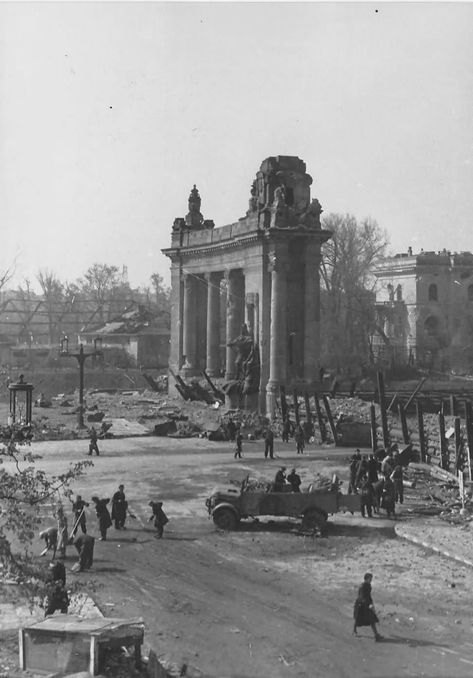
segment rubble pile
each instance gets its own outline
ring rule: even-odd
[[[409,511],[429,515],[437,515],[442,519],[452,523],[465,523],[473,519],[473,505],[471,488],[467,482],[466,485],[463,502],[459,490],[458,479],[452,474],[436,466],[417,463],[410,463],[406,473],[407,477],[417,488],[416,496],[411,498]]]

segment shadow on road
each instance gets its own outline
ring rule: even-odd
[[[112,567],[94,567],[93,570],[94,573],[122,573],[128,571],[124,568]]]
[[[412,647],[424,647],[433,646],[442,648],[447,646],[431,641],[399,636],[390,636],[388,637],[384,636],[381,644],[393,644],[406,645]]]
[[[361,525],[349,523],[333,523],[328,520],[327,527],[327,531],[328,535],[337,536],[366,537],[382,537],[395,539],[396,535],[394,529],[394,525],[381,525],[375,523],[367,522]]]

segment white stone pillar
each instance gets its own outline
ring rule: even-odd
[[[267,414],[272,418],[276,408],[276,400],[279,396],[279,388],[281,384],[285,384],[286,378],[287,348],[287,261],[283,254],[272,252],[269,256],[269,269],[271,273],[271,294],[270,343],[270,367],[269,380],[267,386]]]
[[[320,352],[320,292],[319,269],[321,259],[320,252],[320,246],[314,242],[310,242],[307,247],[305,254],[304,293],[304,365],[303,369],[304,381],[311,385],[318,380],[318,376]]]
[[[236,375],[235,366],[235,361],[236,355],[234,349],[228,346],[229,342],[237,337],[240,333],[238,306],[238,294],[239,290],[238,281],[238,271],[234,270],[230,270],[225,273],[227,285],[227,302],[226,325],[226,365],[225,376],[226,380],[230,380],[235,379]]]
[[[206,273],[207,287],[207,337],[206,360],[206,371],[209,376],[218,376],[220,373],[220,283],[221,275],[218,273]]]
[[[183,315],[183,349],[185,360],[182,369],[190,372],[196,368],[196,329],[195,325],[196,313],[196,305],[195,280],[193,275],[187,274],[184,277],[184,292]]]

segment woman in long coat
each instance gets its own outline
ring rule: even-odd
[[[101,536],[98,540],[106,540],[107,532],[108,529],[112,524],[111,518],[107,506],[110,500],[109,498],[105,499],[100,499],[96,496],[91,498],[95,505],[96,514],[98,518],[99,525],[99,529]]]
[[[354,624],[353,633],[357,636],[357,627],[362,626],[371,626],[374,634],[375,641],[378,641],[382,640],[382,636],[377,631],[376,625],[379,621],[375,611],[371,593],[371,588],[372,574],[367,572],[364,576],[364,580],[359,588],[357,598],[354,604]]]

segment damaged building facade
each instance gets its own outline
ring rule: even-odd
[[[371,341],[375,360],[393,365],[403,365],[410,364],[431,369],[473,371],[473,254],[469,252],[452,253],[446,250],[435,252],[422,251],[415,255],[410,247],[407,253],[401,253],[383,260],[374,270],[378,283],[375,311],[376,315],[375,330]]]
[[[320,305],[319,272],[322,244],[332,235],[321,228],[320,217],[322,210],[318,199],[311,199],[310,189],[312,180],[303,161],[294,156],[277,156],[264,159],[253,183],[246,215],[235,222],[218,228],[201,214],[201,199],[196,186],[190,191],[188,216],[174,220],[171,247],[162,251],[171,259],[171,344],[169,365],[172,372],[186,379],[201,376],[204,369],[210,377],[224,377],[228,406],[241,406],[273,414],[280,387],[311,388],[318,378]]]

